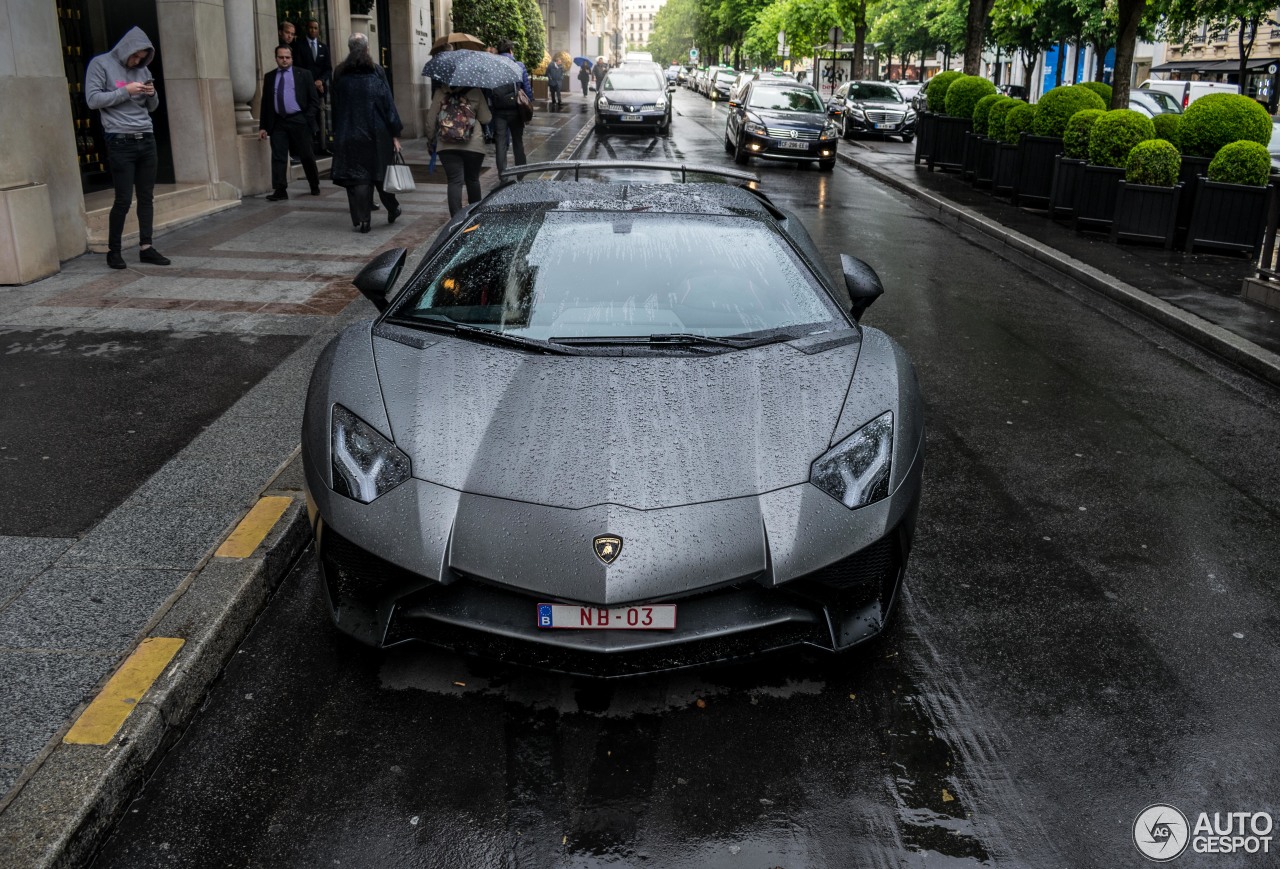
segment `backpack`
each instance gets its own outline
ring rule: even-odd
[[[491,103],[493,109],[516,111],[519,106],[518,96],[517,92],[522,88],[517,83],[493,89]]]
[[[450,94],[444,98],[437,120],[438,138],[443,142],[464,144],[470,141],[476,124],[476,114],[467,97],[457,94]]]

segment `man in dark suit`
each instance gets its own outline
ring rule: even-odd
[[[316,140],[316,155],[327,156],[328,152],[326,146],[324,99],[331,81],[332,69],[329,45],[320,40],[320,25],[318,20],[312,19],[307,24],[305,38],[295,40],[295,66],[309,70],[315,80],[317,92],[320,96],[320,109],[317,113],[312,126]]]
[[[280,44],[275,51],[277,68],[264,76],[260,114],[260,139],[271,138],[273,194],[266,197],[269,202],[288,199],[287,189],[290,152],[300,160],[310,186],[311,195],[320,195],[319,174],[311,144],[312,132],[312,119],[317,111],[319,98],[313,77],[306,70],[294,70],[291,46]]]

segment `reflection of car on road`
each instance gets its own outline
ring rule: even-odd
[[[844,138],[850,138],[856,133],[872,133],[884,136],[897,135],[905,142],[911,142],[914,137],[917,117],[915,111],[904,99],[898,88],[888,83],[869,81],[858,81],[847,84],[840,106],[842,110],[840,115],[841,133]]]
[[[746,164],[752,156],[783,160],[816,161],[822,170],[832,170],[836,162],[839,130],[827,117],[825,106],[816,91],[807,85],[779,83],[765,80],[751,82],[741,102],[730,108],[727,120],[724,145],[727,153],[732,153],[737,163]]]
[[[893,339],[856,321],[882,289],[873,271],[858,259],[843,256],[843,277],[831,274],[799,219],[755,191],[726,183],[589,183],[529,181],[506,184],[452,219],[425,251],[417,271],[397,288],[404,249],[382,253],[354,281],[379,309],[377,319],[351,325],[326,348],[314,368],[306,403],[302,448],[309,507],[329,605],[339,629],[376,647],[418,640],[571,672],[614,675],[668,668],[796,645],[843,651],[881,632],[896,602],[913,536],[923,465],[923,410],[912,363]],[[526,174],[569,163],[517,167]]]
[[[669,134],[672,114],[669,96],[676,86],[667,84],[660,70],[647,64],[625,64],[609,71],[601,84],[596,103],[596,131],[600,132],[609,127],[653,127],[662,135]]]

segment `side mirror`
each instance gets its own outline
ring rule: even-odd
[[[360,292],[375,305],[379,312],[385,311],[389,305],[389,294],[403,267],[407,257],[407,250],[403,248],[395,248],[379,255],[369,262],[353,279],[353,283]]]
[[[841,262],[845,285],[851,299],[850,311],[857,322],[866,310],[884,291],[883,286],[876,272],[864,261],[846,254],[841,254]]]

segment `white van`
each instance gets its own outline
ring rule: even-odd
[[[1158,90],[1169,94],[1179,101],[1184,109],[1192,102],[1202,96],[1212,93],[1229,93],[1238,94],[1240,90],[1238,84],[1233,84],[1204,81],[1180,81],[1148,79],[1140,85],[1140,89]]]

